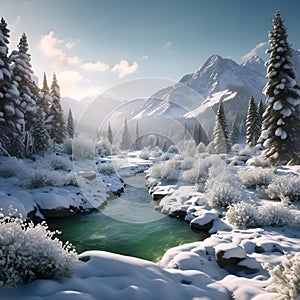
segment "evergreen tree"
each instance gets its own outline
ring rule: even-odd
[[[192,135],[197,146],[201,141],[202,143],[202,128],[200,124],[196,123],[195,123],[193,127]]]
[[[38,103],[38,107],[40,107],[44,116],[45,122],[45,123],[48,121],[46,121],[50,114],[50,106],[52,102],[52,99],[50,95],[50,92],[47,81],[46,75],[44,72],[43,81],[43,85],[40,91],[40,93]]]
[[[125,119],[124,123],[124,127],[120,143],[120,149],[123,150],[129,150],[131,145],[130,137],[127,121],[127,119]]]
[[[139,130],[139,126],[137,121],[136,123],[135,138],[135,144],[134,146],[135,150],[140,150],[141,148],[140,137]]]
[[[253,95],[251,96],[249,101],[248,110],[246,121],[246,145],[250,147],[254,147],[256,144],[257,138],[255,134],[256,119],[258,118],[256,116],[257,110]]]
[[[68,114],[67,123],[67,127],[68,137],[70,138],[74,138],[74,136],[75,130],[73,117],[71,108],[70,107]]]
[[[107,138],[110,144],[112,145],[113,143],[113,136],[110,121],[108,124],[108,129]]]
[[[20,39],[18,46],[18,50],[15,50],[11,53],[10,58],[12,62],[11,68],[13,76],[17,83],[17,87],[19,92],[19,99],[18,99],[20,103],[19,107],[21,111],[24,115],[25,123],[24,131],[30,131],[36,121],[37,114],[36,105],[36,86],[32,78],[33,73],[32,68],[30,61],[31,60],[30,55],[28,52],[29,47],[28,44],[27,37],[24,32]]]
[[[9,33],[9,29],[7,28],[7,24],[2,17],[0,24],[0,75],[1,73],[0,82],[0,131],[1,153],[13,155],[19,155],[19,149],[23,149],[22,136],[21,132],[24,125],[24,115],[20,110],[18,105],[19,103],[18,96],[19,98],[19,93],[17,89],[17,83],[13,78],[10,66],[10,60],[8,56]]]
[[[52,102],[50,108],[50,115],[47,119],[47,129],[51,138],[52,139],[54,143],[56,143],[60,144],[64,142],[67,136],[67,130],[65,120],[64,122],[63,111],[60,102],[61,98],[60,94],[60,90],[55,73],[54,72],[53,79],[50,89],[50,93],[52,100]]]
[[[256,143],[257,143],[261,134],[261,130],[262,126],[263,118],[264,109],[262,100],[258,103],[256,115],[255,131]]]
[[[239,138],[239,132],[236,119],[235,119],[232,126],[230,133],[230,140],[232,145],[236,144],[237,142],[238,144]]]
[[[218,122],[216,120],[216,125],[217,127],[217,123],[219,123],[221,127],[223,132],[223,136],[225,141],[225,149],[226,149],[224,153],[229,153],[231,150],[231,145],[227,122],[224,111],[222,101],[220,100],[216,117],[216,119]],[[215,134],[214,136],[214,141],[215,139]]]
[[[287,39],[287,31],[284,25],[279,11],[277,11],[272,21],[272,30],[269,34],[269,48],[267,51],[271,58],[266,62],[267,68],[267,73],[268,81],[264,89],[267,99],[267,108],[263,116],[263,122],[260,142],[265,149],[263,152],[264,158],[274,165],[284,164],[292,160],[297,160],[300,145],[299,138],[300,134],[299,123],[299,105],[300,89],[295,80],[295,75],[291,59],[291,49]]]
[[[224,131],[219,118],[217,117],[216,119],[215,126],[213,134],[213,147],[212,152],[217,154],[226,153],[227,153],[226,142],[225,136],[224,135]]]

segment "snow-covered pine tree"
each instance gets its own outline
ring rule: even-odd
[[[258,141],[261,134],[261,131],[263,119],[264,108],[263,103],[261,98],[257,106],[256,118],[255,129],[256,145]]]
[[[219,123],[223,131],[223,135],[225,142],[225,149],[226,149],[224,153],[229,153],[231,150],[231,145],[227,122],[225,115],[222,101],[220,99],[216,118],[216,120],[218,119],[218,122],[216,121],[216,125]],[[215,139],[215,134],[214,136],[214,141]]]
[[[19,99],[18,100],[19,94],[16,81],[13,78],[10,66],[10,60],[8,56],[9,32],[6,21],[2,17],[0,24],[0,59],[1,63],[0,68],[0,124],[0,133],[1,153],[9,155],[20,155],[19,150],[23,149],[22,132],[24,125],[24,114],[18,109]]]
[[[127,121],[127,119],[125,119],[124,123],[124,127],[120,143],[120,149],[123,150],[129,150],[129,149],[131,145],[130,137]]]
[[[213,143],[212,152],[217,154],[226,153],[227,153],[226,142],[225,136],[224,135],[224,131],[219,118],[217,116],[215,123],[215,125],[213,135]]]
[[[299,160],[300,144],[300,134],[299,105],[300,89],[295,80],[295,74],[291,58],[291,49],[287,39],[287,31],[284,25],[279,11],[277,11],[272,21],[272,30],[269,34],[269,48],[267,51],[270,55],[270,59],[266,62],[267,68],[267,75],[268,81],[264,89],[267,99],[267,108],[263,115],[263,120],[262,131],[260,141],[264,148],[263,155],[271,164],[276,165],[285,164],[292,160],[295,161]]]
[[[74,138],[74,136],[75,130],[73,117],[71,108],[69,108],[68,116],[67,121],[67,127],[68,137],[70,138]]]
[[[255,97],[251,96],[249,102],[247,115],[246,122],[246,145],[249,147],[253,147],[256,145],[256,141],[257,139],[255,133],[256,117],[257,119],[256,113],[257,115],[257,109],[254,98]]]
[[[134,149],[136,150],[140,150],[141,148],[140,136],[139,131],[139,125],[137,121],[136,123],[135,136],[135,140]]]
[[[108,124],[108,129],[107,138],[110,144],[112,145],[113,143],[113,136],[110,121]]]
[[[51,138],[55,145],[55,143],[60,144],[64,142],[67,136],[67,132],[66,123],[63,116],[63,112],[60,101],[61,99],[60,93],[60,89],[57,80],[56,75],[54,72],[52,83],[50,89],[50,93],[52,100],[52,102],[50,106],[50,115],[47,119],[47,129]]]
[[[39,98],[38,103],[38,107],[40,107],[41,108],[44,115],[45,123],[46,125],[47,121],[46,121],[50,114],[50,106],[52,102],[52,99],[50,95],[50,91],[48,86],[46,74],[44,72],[43,79],[43,84],[41,89],[40,90]]]
[[[237,120],[235,119],[232,125],[232,127],[230,133],[230,140],[232,145],[234,145],[234,144],[238,143],[239,139],[239,135],[240,135],[237,124]]]

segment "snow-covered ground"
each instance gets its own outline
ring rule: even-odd
[[[163,213],[188,221],[193,229],[204,227],[212,235],[203,241],[182,245],[168,250],[157,264],[148,261],[101,251],[90,251],[80,254],[75,273],[71,278],[63,278],[55,280],[36,280],[28,284],[13,289],[1,288],[0,299],[134,299],[257,299],[274,299],[279,295],[269,289],[274,281],[266,269],[266,265],[275,266],[285,261],[285,253],[296,254],[300,251],[299,215],[298,202],[290,194],[288,200],[284,195],[283,200],[295,202],[286,204],[292,215],[281,215],[282,218],[293,216],[293,226],[273,227],[263,226],[259,228],[239,229],[229,223],[225,208],[216,207],[214,202],[207,199],[215,197],[201,186],[175,179],[177,162],[170,162],[174,170],[168,169],[163,180],[151,177],[151,171],[147,174],[150,191],[158,199],[158,205]],[[81,204],[83,194],[73,197],[81,188],[74,186],[46,186],[32,189],[20,187],[20,176],[15,175],[7,178],[2,177],[0,181],[2,203],[25,203],[18,207],[19,211],[31,211],[36,205],[50,207],[46,199],[54,198],[52,208],[60,205],[60,198],[66,207],[77,201]],[[219,169],[211,170],[207,180],[209,186],[216,187],[211,175],[216,176],[218,186],[228,182],[239,191],[233,193],[235,197],[242,197],[255,207],[254,212],[261,218],[259,207],[270,206],[275,202],[263,193],[263,187],[245,187],[252,184],[253,174],[242,175],[241,171],[258,170],[253,166],[244,164],[245,155],[241,154],[235,157],[222,157],[216,162],[226,161],[226,166],[230,165],[230,171]],[[110,164],[114,165],[113,169],[123,176],[128,176],[146,169],[152,162],[145,160],[141,160],[136,152],[128,157],[118,157],[114,159],[96,160],[107,178],[103,180],[106,194],[108,185],[112,187],[118,182],[112,179],[112,169]],[[256,182],[265,180],[269,186],[276,180],[298,180],[300,166],[278,168],[269,172],[261,171],[265,178],[255,178]],[[93,196],[94,190],[93,182],[99,174],[94,170],[88,170],[80,165],[75,171],[83,180],[84,194]],[[184,169],[180,176],[191,181],[193,177],[193,164],[190,159],[182,158],[181,165]],[[34,168],[33,163],[25,161],[26,169]],[[197,164],[198,170],[206,169],[204,165]],[[268,195],[274,195],[274,189],[269,188]],[[251,224],[245,220],[241,224]],[[155,174],[159,173],[161,170],[156,169]],[[299,191],[293,189],[294,195]],[[257,222],[262,221],[257,217]]]

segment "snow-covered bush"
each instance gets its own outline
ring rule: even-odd
[[[235,144],[233,145],[232,146],[232,151],[238,153],[240,152],[240,145],[239,144]]]
[[[19,178],[19,185],[25,188],[32,189],[41,187],[46,186],[62,186],[66,184],[66,180],[65,176],[66,175],[61,172],[48,170],[46,169],[32,169],[30,173],[28,173],[26,177]]]
[[[198,170],[195,168],[189,170],[183,171],[182,176],[181,178],[183,182],[189,183],[192,184],[196,184],[198,182],[199,174]]]
[[[74,271],[77,259],[77,254],[70,243],[63,244],[59,239],[53,236],[58,232],[53,232],[49,231],[48,226],[44,223],[34,226],[33,223],[24,223],[21,219],[6,217],[0,220],[0,281],[4,287],[12,287],[38,279],[44,279],[64,277],[68,277],[72,275]]]
[[[239,228],[243,229],[252,228],[260,226],[260,220],[261,220],[258,209],[255,205],[248,203],[244,201],[241,201],[241,202],[230,205],[225,215],[227,221],[231,224]]]
[[[149,160],[150,156],[150,152],[148,148],[146,147],[144,148],[143,148],[140,154],[140,158],[145,160]]]
[[[163,179],[172,181],[173,180],[178,180],[180,171],[178,168],[178,164],[180,164],[180,161],[175,159],[171,159],[173,160],[166,161],[156,165],[152,166],[149,170],[149,176],[156,179]]]
[[[86,138],[80,137],[79,138],[75,138],[73,144],[73,158],[77,160],[92,159],[94,159],[96,153],[95,149],[95,145],[93,141]]]
[[[194,162],[195,161],[194,158],[190,157],[184,157],[184,158],[181,163],[181,169],[184,170],[188,170],[192,169]]]
[[[238,174],[243,184],[247,187],[268,186],[272,181],[275,175],[273,170],[260,167],[257,168],[251,169],[244,171],[243,171]]]
[[[265,206],[262,206],[258,208],[261,218],[261,226],[271,226],[275,227],[292,226],[297,225],[297,219],[295,215],[289,207],[287,207],[280,203],[280,204],[276,203],[278,204],[273,204]]]
[[[78,183],[76,173],[73,171],[72,171],[68,173],[65,178],[65,185],[69,185],[78,187],[79,186]]]
[[[98,165],[98,169],[99,173],[105,174],[106,175],[110,175],[116,172],[115,171],[113,164],[108,162],[103,162],[105,163],[102,163]]]
[[[108,156],[112,154],[112,149],[111,145],[107,139],[102,138],[101,140],[97,142],[96,147],[98,155],[103,157],[104,156]]]
[[[268,187],[266,191],[268,196],[272,199],[277,199],[282,201],[283,202],[295,201],[300,200],[300,178],[296,176],[288,175],[286,176],[276,176],[269,186]]]
[[[251,157],[255,155],[256,149],[257,148],[251,147],[247,147],[245,148],[241,150],[240,149],[239,155],[243,156],[247,156]]]
[[[186,141],[184,144],[184,150],[183,152],[185,157],[194,157],[196,153],[196,146],[195,141],[191,139],[191,140]]]
[[[226,207],[232,204],[242,201],[242,193],[241,191],[242,187],[240,182],[236,176],[231,172],[230,168],[225,166],[221,164],[222,165],[213,165],[209,170],[209,176],[205,186],[208,198],[209,204],[214,207]]]
[[[199,153],[205,153],[206,151],[206,147],[204,143],[202,142],[200,142],[196,148],[196,152]]]
[[[24,174],[27,172],[27,168],[23,160],[14,157],[10,157],[0,164],[0,176],[8,178],[6,177],[9,177],[16,176]]]
[[[61,146],[62,146],[61,149],[62,152],[69,155],[72,155],[73,139],[71,138],[67,138]]]
[[[34,163],[34,168],[39,169],[59,170],[62,170],[67,171],[71,169],[71,162],[69,158],[65,156],[57,155],[53,153],[49,154],[47,154],[43,157]]]
[[[266,160],[265,160],[263,156],[259,155],[260,156],[255,156],[250,158],[250,159],[247,160],[246,164],[250,166],[263,167],[267,168],[271,167],[271,164]]]
[[[279,295],[277,299],[285,300],[288,299],[300,299],[300,252],[293,254],[287,254],[286,252],[284,258],[281,264],[277,265],[274,267],[266,266],[266,268],[269,272],[274,281],[268,289],[271,291],[277,292]]]

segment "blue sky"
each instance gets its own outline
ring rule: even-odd
[[[268,33],[271,28],[271,22],[276,10],[280,10],[289,34],[289,41],[295,49],[300,49],[300,0],[187,0],[78,0],[0,0],[1,13],[7,22],[11,31],[10,50],[14,50],[23,31],[28,37],[33,68],[37,77],[41,78],[45,71],[50,82],[54,71],[59,79],[62,96],[69,96],[77,99],[98,94],[122,82],[139,78],[155,77],[178,81],[184,74],[192,72],[201,66],[210,55],[215,54],[231,58],[239,63],[251,52],[263,56]]]

